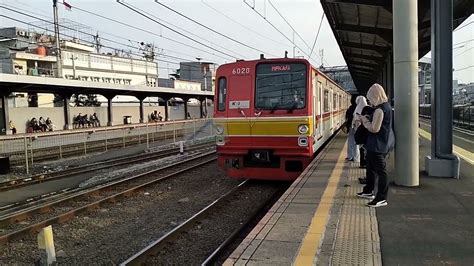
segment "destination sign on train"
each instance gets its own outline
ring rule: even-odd
[[[271,67],[271,71],[274,72],[287,71],[291,70],[290,65],[275,65]]]

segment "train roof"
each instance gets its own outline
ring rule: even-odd
[[[249,63],[253,63],[258,64],[256,63],[266,62],[270,63],[275,62],[302,62],[309,65],[320,75],[324,77],[328,80],[335,86],[341,89],[347,93],[348,94],[350,94],[347,90],[342,87],[328,76],[318,69],[313,65],[306,59],[302,58],[288,58],[282,57],[284,58],[268,58],[252,60],[238,60],[234,62],[223,64],[219,66],[219,68],[238,63],[243,63],[241,62]]]

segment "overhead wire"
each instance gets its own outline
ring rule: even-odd
[[[298,32],[288,21],[278,9],[271,1],[272,0],[268,0],[268,1],[271,6],[277,13],[285,22],[293,31],[303,42],[310,50],[311,48]]]
[[[474,67],[474,65],[472,65],[458,69],[455,69],[454,72],[465,70],[470,68]]]
[[[210,41],[207,39],[199,36],[186,29],[168,21],[162,19],[142,9],[135,6],[133,6],[133,7],[142,12],[152,17],[161,22],[172,26],[186,33],[195,37],[203,40],[221,49],[234,54],[235,56],[235,54],[239,57],[244,58],[245,56],[238,53],[214,42]]]
[[[220,58],[226,60],[232,59],[235,58],[231,56],[229,57],[224,57],[220,55],[191,45],[171,38],[156,33],[142,28],[140,28],[131,24],[120,21],[88,10],[74,6],[73,5],[74,10],[78,10],[85,13],[98,17],[102,19],[110,21],[130,28],[150,34],[181,45],[200,51]]]
[[[239,59],[238,58],[228,53],[219,50],[204,43],[178,31],[162,23],[146,14],[142,12],[141,12],[132,6],[124,3],[117,0],[118,3],[133,11],[158,24],[177,34],[182,36],[192,41],[210,49],[217,52],[228,56],[231,58]]]
[[[455,58],[473,49],[474,49],[474,47],[471,47],[471,48],[464,50],[466,51],[461,52],[458,54],[452,57]]]
[[[324,12],[323,12],[318,28],[316,36],[311,49],[310,56],[313,54],[314,48],[318,39],[322,24],[325,14]]]
[[[19,11],[3,6],[0,5],[0,8],[3,8],[16,13],[36,19],[40,21],[45,22],[50,24],[54,24],[54,22],[47,20]],[[140,49],[129,44],[119,42],[106,38],[101,37],[103,38],[100,39],[103,40],[116,44],[120,45],[137,50],[140,52],[142,51]],[[79,33],[93,37],[95,37],[95,35],[94,34],[75,29],[64,25],[59,24],[59,27],[67,29],[76,31]],[[171,56],[164,54],[158,54],[161,56],[169,57],[187,61],[191,60],[191,61],[195,59],[188,59],[180,57]]]
[[[258,32],[247,26],[239,22],[223,12],[222,12],[216,8],[215,8],[208,3],[203,0],[201,0],[202,3],[212,10],[238,25],[239,25],[243,28],[263,38],[273,42],[280,45],[284,46],[288,46],[289,45],[275,40],[262,34],[263,33]]]
[[[0,6],[0,8],[3,8],[16,13],[42,21],[47,23],[54,24],[54,22],[53,22],[39,18],[23,12],[18,11],[5,7]],[[159,54],[158,52],[157,56],[172,58],[180,60],[188,61],[192,61],[195,59],[191,59],[174,56],[163,54]],[[132,46],[131,45],[118,42],[104,38],[104,39],[113,43],[122,45],[128,47],[130,47],[140,52],[142,51],[137,48]],[[89,33],[78,30],[78,32],[87,35],[94,36],[94,34]],[[60,27],[68,29],[75,30],[76,29],[59,24]],[[103,47],[109,48],[114,50],[118,50],[114,47],[113,47],[105,45],[100,45]],[[93,42],[81,39],[81,40],[94,45],[95,43]],[[46,28],[42,28],[43,30],[47,30],[51,32],[53,31],[51,30]],[[141,54],[131,53],[131,51],[129,52],[132,54],[141,56]],[[66,35],[69,37],[73,37],[75,36]],[[36,26],[33,24],[29,25],[32,26]]]
[[[185,18],[190,21],[208,30],[225,38],[243,46],[258,52],[271,55],[277,57],[279,56],[277,56],[272,54],[264,51],[258,48],[256,48],[240,41],[234,38],[220,32],[211,28],[192,18],[162,3],[157,0],[155,0],[155,4],[156,3],[180,16]]]
[[[3,17],[29,26],[38,28],[44,30],[48,32],[54,32],[54,30],[53,30],[36,25],[35,25],[31,23],[25,22],[18,19],[0,14],[0,17]],[[178,62],[174,62],[166,60],[160,59],[156,59],[156,61],[171,63],[173,63],[179,65],[180,63]],[[90,44],[94,44],[94,42],[89,41],[81,39],[77,39],[79,40],[86,43]],[[143,56],[142,54],[132,53],[129,54],[141,57]],[[75,36],[64,34],[61,35],[72,38],[76,38]],[[114,47],[103,45],[103,47],[104,47],[116,50]],[[194,68],[199,69],[200,69],[199,65]],[[146,61],[147,60],[141,59],[142,60]],[[186,61],[188,60],[186,59],[185,59]]]
[[[291,39],[279,29],[264,16],[257,11],[254,6],[252,6],[245,0],[242,1],[248,6],[257,14],[271,26],[283,36],[291,43],[302,52],[307,56],[308,56],[308,60],[311,60],[311,58],[308,53],[307,53],[302,49]]]

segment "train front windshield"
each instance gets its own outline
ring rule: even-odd
[[[257,65],[256,78],[256,89],[255,93],[256,101],[255,109],[270,110],[283,109],[285,110],[302,109],[306,107],[307,67],[305,64],[298,63],[284,64],[265,63]]]

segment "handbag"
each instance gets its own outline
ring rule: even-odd
[[[356,130],[355,135],[354,133],[354,138],[357,145],[360,145],[365,144],[368,136],[369,132],[363,125],[360,125]]]

